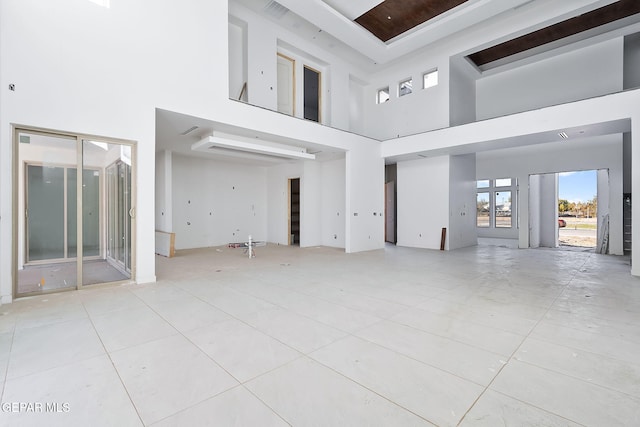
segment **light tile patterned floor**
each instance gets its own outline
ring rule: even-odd
[[[259,249],[257,258],[247,259],[240,250],[221,248],[181,251],[175,259],[157,258],[157,284],[113,286],[22,299],[0,307],[0,379],[2,387],[0,426],[143,425],[172,426],[360,426],[408,426],[412,425],[465,426],[640,426],[640,279],[630,276],[629,258],[550,250],[523,250],[483,246],[448,252],[389,247],[384,250],[350,255],[336,249],[270,246]],[[14,406],[21,403],[42,404],[41,411]]]

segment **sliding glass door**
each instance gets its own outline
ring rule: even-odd
[[[18,129],[15,134],[17,156],[16,191],[17,228],[16,237],[16,271],[15,296],[25,295],[80,288],[85,285],[131,280],[134,265],[132,257],[133,249],[134,210],[132,178],[135,174],[131,144],[96,140],[78,136]]]

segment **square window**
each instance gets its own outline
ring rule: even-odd
[[[403,81],[399,83],[399,91],[398,93],[400,97],[412,93],[412,79],[410,78],[408,79]]]
[[[490,185],[490,181],[488,180],[478,180],[477,183],[477,188],[488,188]]]
[[[380,89],[377,91],[376,102],[377,104],[381,104],[386,102],[390,99],[389,94],[389,86],[385,88]]]
[[[510,178],[505,178],[503,179],[496,179],[495,182],[495,186],[498,187],[510,187],[512,184],[512,179]]]
[[[423,75],[423,89],[427,89],[427,88],[436,86],[438,83],[438,71],[437,69],[428,72]]]

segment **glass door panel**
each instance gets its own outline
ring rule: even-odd
[[[132,219],[130,214],[131,206],[131,147],[127,145],[85,140],[83,144],[83,160],[84,164],[83,183],[83,277],[82,281],[83,285],[129,280],[131,276],[131,227]]]
[[[65,259],[64,221],[65,212],[64,203],[64,167],[33,165],[27,165],[27,206],[28,262],[36,261]]]
[[[69,198],[68,169],[77,165],[77,141],[75,137],[24,131],[17,131],[18,173],[17,177],[18,211],[17,265],[16,296],[58,291],[62,289],[77,288],[77,263],[74,257],[73,251],[69,252],[69,244],[74,245],[75,240],[68,237],[74,231],[70,228],[69,207],[67,202]]]

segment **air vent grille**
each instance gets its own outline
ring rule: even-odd
[[[281,19],[285,14],[289,12],[289,9],[275,1],[271,0],[264,8],[265,13],[276,19]]]

